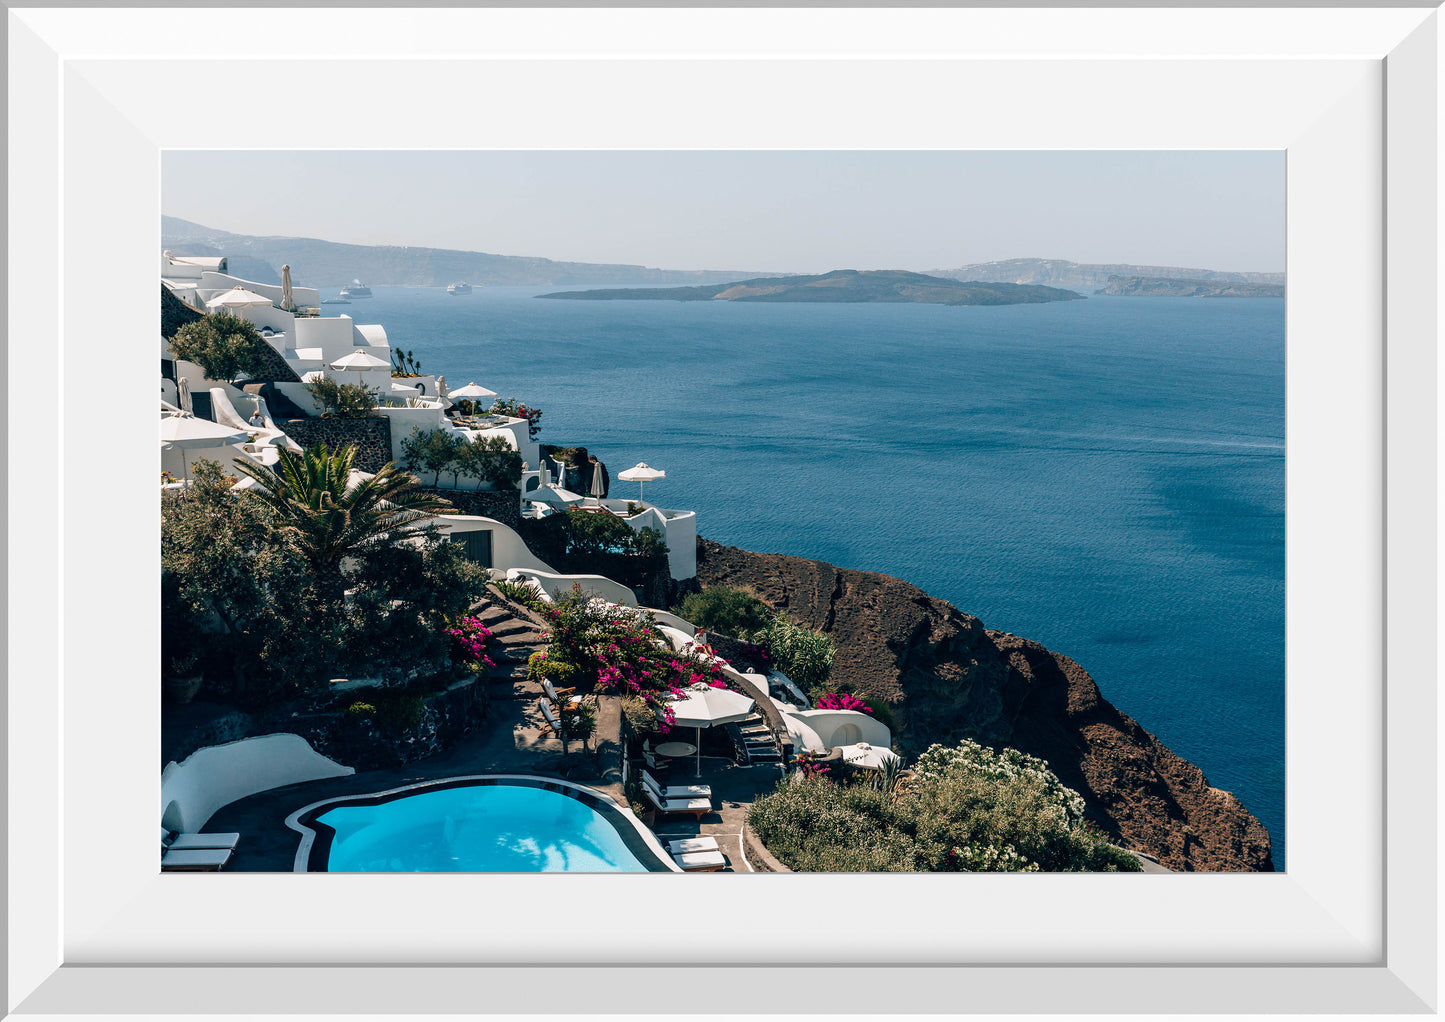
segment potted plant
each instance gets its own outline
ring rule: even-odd
[[[200,668],[199,655],[194,649],[186,649],[172,654],[167,660],[167,670],[164,676],[163,685],[166,695],[174,701],[180,703],[190,702],[198,694],[203,682],[203,674]]]

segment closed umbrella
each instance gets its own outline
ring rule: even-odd
[[[621,480],[639,482],[639,503],[642,503],[643,483],[665,478],[665,471],[654,469],[644,463],[640,463],[631,469],[627,469],[617,474],[617,478]]]
[[[162,449],[180,449],[183,459],[183,477],[188,478],[188,463],[186,459],[186,451],[213,448],[248,442],[248,433],[184,414],[163,415],[161,422],[161,437]]]
[[[693,726],[697,731],[697,752],[696,771],[700,776],[700,732],[702,728],[739,721],[749,716],[753,710],[754,702],[751,698],[728,689],[711,687],[706,684],[700,683],[689,688],[685,697],[672,703],[676,725],[681,726]]]
[[[207,301],[207,307],[213,310],[223,309],[233,312],[249,307],[270,306],[274,304],[271,299],[248,289],[236,287],[214,297]]]
[[[293,310],[292,285],[289,264],[282,267],[282,292],[280,305],[283,310],[289,311]]]
[[[182,413],[188,414],[193,414],[193,406],[187,377],[179,377],[177,382],[178,398],[178,404]]]

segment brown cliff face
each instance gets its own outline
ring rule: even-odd
[[[698,579],[703,586],[728,585],[746,589],[807,627],[829,633],[838,647],[831,677],[863,695],[889,703],[896,721],[895,741],[911,755],[936,742],[951,744],[964,738],[1013,747],[1046,760],[1063,782],[1083,794],[1097,822],[1122,845],[1154,855],[1168,868],[1187,871],[1272,871],[1269,833],[1232,794],[1210,787],[1203,773],[1105,700],[1088,674],[1072,660],[1025,639],[988,629],[977,619],[901,580],[880,574],[838,568],[821,561],[752,552],[698,540]]]

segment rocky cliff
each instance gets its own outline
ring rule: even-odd
[[[838,647],[832,677],[863,695],[888,702],[896,718],[896,741],[912,755],[934,742],[952,743],[966,737],[985,743],[1009,745],[1046,760],[1064,782],[1083,794],[1096,821],[1122,845],[1152,854],[1171,869],[1187,871],[1272,871],[1269,833],[1232,794],[1211,787],[1201,772],[1104,699],[1088,674],[1072,660],[1012,634],[990,631],[977,619],[901,580],[880,574],[837,568],[821,561],[751,552],[699,539],[697,576],[701,584],[740,586],[808,627],[831,634]]]

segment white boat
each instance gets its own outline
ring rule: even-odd
[[[456,282],[448,286],[446,290],[449,295],[468,295],[472,292],[472,288],[470,284],[465,282]]]
[[[352,284],[341,289],[339,297],[344,299],[367,298],[372,297],[372,290],[357,279]]]
[[[331,299],[325,299],[320,303],[324,305],[333,304],[350,304],[349,300],[342,298],[333,298]]]

